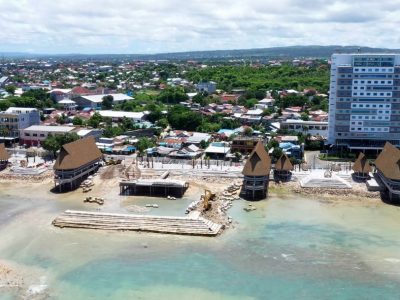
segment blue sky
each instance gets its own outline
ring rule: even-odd
[[[398,34],[400,26],[400,6],[398,0],[341,0],[335,1],[311,0],[185,0],[60,0],[0,0],[0,52],[14,51],[40,53],[152,53],[203,50],[255,48],[296,45],[356,45],[392,48],[400,48],[400,38]]]

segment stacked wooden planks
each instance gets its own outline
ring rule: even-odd
[[[221,231],[223,226],[201,217],[183,217],[161,216],[122,214],[91,212],[67,210],[52,222],[53,225],[61,228],[65,227],[107,230],[134,231],[142,231],[162,233],[187,235],[210,236],[215,236]]]

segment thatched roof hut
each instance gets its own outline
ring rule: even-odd
[[[90,163],[98,160],[102,158],[102,152],[97,148],[94,137],[90,137],[82,139],[63,145],[57,158],[54,168],[56,170],[71,170],[79,168]]]
[[[275,164],[275,170],[278,171],[291,171],[295,168],[294,167],[290,160],[286,154],[282,154],[282,155],[277,161]]]
[[[268,176],[270,172],[271,168],[271,159],[266,151],[264,146],[260,140],[251,153],[243,169],[242,174],[246,176]]]
[[[352,168],[354,172],[359,173],[367,174],[371,172],[372,172],[372,168],[368,160],[364,154],[365,153],[360,153]]]
[[[390,143],[386,142],[385,146],[375,161],[376,168],[387,178],[393,180],[400,181],[400,150],[398,149]]]
[[[4,143],[0,144],[0,161],[1,161],[5,162],[9,160],[10,156],[7,151],[4,144],[2,144]]]

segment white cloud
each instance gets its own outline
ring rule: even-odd
[[[339,0],[335,1],[313,0],[254,0],[250,1],[236,0],[74,0],[63,1],[46,0],[0,0],[0,51],[31,51],[45,53],[126,53],[161,52],[215,49],[254,48],[291,45],[322,44],[361,45],[394,48],[400,48],[400,39],[394,36],[400,24],[400,7],[391,0],[370,1],[360,0]]]

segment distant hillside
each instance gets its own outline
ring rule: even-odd
[[[289,47],[278,47],[254,49],[229,50],[201,51],[157,54],[150,56],[151,57],[161,59],[238,59],[242,58],[279,59],[290,58],[288,59],[297,58],[329,58],[334,53],[346,53],[359,52],[363,53],[370,52],[396,52],[400,53],[400,49],[392,49],[376,48],[353,46],[291,46]],[[144,57],[149,57],[148,55]]]
[[[105,60],[134,59],[132,60],[217,60],[240,59],[282,59],[305,58],[328,58],[334,53],[347,53],[356,52],[367,53],[385,52],[383,53],[393,52],[400,53],[400,49],[394,49],[376,48],[353,46],[339,46],[333,45],[331,46],[295,46],[251,49],[227,50],[201,51],[182,52],[172,53],[146,54],[68,54],[52,55],[40,54],[18,53],[0,53],[0,57],[9,58],[20,58],[24,57],[28,58],[39,57],[62,57],[68,59],[82,59]]]

